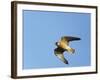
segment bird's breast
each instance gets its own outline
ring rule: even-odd
[[[64,49],[67,49],[68,45],[66,43],[62,42],[60,42],[59,44],[59,48],[60,47]]]

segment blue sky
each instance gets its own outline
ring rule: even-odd
[[[23,45],[23,69],[27,69],[42,68],[47,68],[64,67],[74,67],[89,66],[91,65],[90,56],[91,56],[90,43],[91,42],[90,39],[90,21],[91,15],[88,13],[82,13],[64,12],[53,12],[47,11],[49,12],[43,11],[33,11],[23,10],[23,36],[24,40]],[[54,49],[56,48],[55,43],[63,36],[73,36],[80,37],[81,39],[80,41],[76,41],[70,42],[70,46],[76,50],[74,54],[70,54],[67,52],[64,53],[64,55],[69,62],[69,64],[67,65],[65,64],[57,58],[54,54]]]

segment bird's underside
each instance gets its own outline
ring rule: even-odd
[[[57,42],[56,43],[57,48],[54,50],[55,55],[62,61],[66,64],[68,64],[68,62],[65,58],[63,54],[66,50],[68,53],[74,53],[75,51],[75,49],[74,49],[69,46],[69,42],[71,41],[80,40],[80,38],[68,36],[64,36],[60,38],[62,39],[61,40]]]

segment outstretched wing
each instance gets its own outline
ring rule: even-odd
[[[65,50],[59,47],[55,49],[54,52],[57,57],[66,64],[68,64],[68,62],[64,57],[63,53]]]
[[[67,36],[63,36],[62,38],[61,36],[61,41],[66,41],[66,42],[78,40],[82,40],[80,38],[76,37]]]

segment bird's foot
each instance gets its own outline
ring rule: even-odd
[[[71,48],[68,50],[68,52],[73,53],[75,52],[75,49]]]

